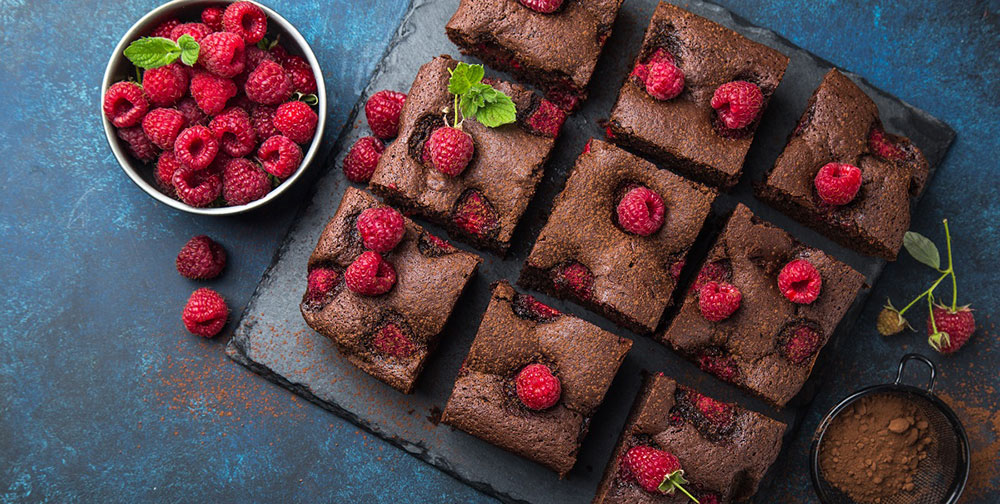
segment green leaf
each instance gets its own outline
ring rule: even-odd
[[[484,68],[480,65],[470,65],[461,61],[455,69],[451,70],[448,89],[450,93],[461,96],[468,92],[473,85],[479,84],[484,76]]]
[[[196,40],[192,36],[185,34],[178,39],[177,44],[181,50],[180,58],[183,63],[188,66],[194,66],[198,59],[200,51],[200,46]]]
[[[181,56],[182,51],[180,46],[172,40],[159,37],[145,37],[133,42],[125,49],[124,54],[136,67],[147,69],[161,67],[171,63]]]
[[[939,251],[935,244],[929,239],[918,233],[909,231],[904,234],[904,246],[910,255],[916,260],[937,270],[940,270],[940,256]]]
[[[496,92],[497,95],[493,101],[489,101],[476,112],[476,119],[482,124],[488,127],[493,128],[506,124],[513,123],[516,119],[516,108],[513,102],[509,97],[502,93]]]

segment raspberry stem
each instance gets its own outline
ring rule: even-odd
[[[953,311],[957,310],[957,279],[954,271],[950,232],[947,219],[943,219],[944,229],[945,227],[948,258],[948,266],[946,270],[937,269],[942,275],[926,290],[914,299],[898,312],[901,317],[909,308],[925,297],[927,297],[932,306],[933,300],[933,292],[945,278],[951,277],[953,289],[952,303],[951,310]],[[933,313],[931,313],[931,318],[933,321]]]
[[[948,256],[948,267],[947,272],[951,274],[953,288],[952,311],[957,311],[957,279],[954,272],[951,242],[950,232],[947,219],[944,219],[943,222],[946,234],[946,244]]]

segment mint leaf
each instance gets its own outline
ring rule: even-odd
[[[909,231],[904,234],[904,246],[910,255],[916,260],[937,270],[940,270],[940,255],[937,247],[931,240],[916,232]]]
[[[167,65],[171,63],[181,56],[182,50],[180,46],[170,39],[158,37],[144,37],[133,42],[125,49],[124,54],[135,66],[145,69],[155,68]]]
[[[497,95],[494,100],[488,102],[477,110],[475,117],[480,123],[488,127],[493,128],[506,124],[513,123],[516,119],[516,108],[512,100],[506,95],[498,91],[493,90]]]
[[[461,61],[454,70],[450,70],[451,75],[448,88],[450,93],[461,96],[468,92],[473,86],[479,84],[484,76],[484,69],[482,65],[470,65]]]
[[[177,44],[181,48],[180,58],[183,63],[188,66],[194,66],[198,59],[200,51],[200,46],[196,40],[191,35],[185,34],[178,39]]]

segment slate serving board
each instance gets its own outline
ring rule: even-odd
[[[327,220],[334,212],[348,183],[339,168],[347,149],[359,137],[369,134],[361,110],[370,93],[383,89],[407,90],[419,67],[438,54],[460,55],[444,34],[444,26],[457,6],[457,0],[413,0],[408,12],[334,148],[310,201],[303,207],[242,316],[226,352],[232,359],[331,411],[342,416],[468,484],[506,502],[555,503],[590,502],[640,384],[642,370],[662,371],[719,399],[736,402],[788,423],[787,440],[800,428],[799,421],[827,371],[825,363],[851,335],[851,327],[867,297],[867,290],[859,296],[823,353],[805,390],[780,412],[707,375],[653,339],[629,332],[577,306],[533,293],[555,307],[634,340],[635,344],[594,419],[574,470],[561,482],[553,472],[437,422],[489,299],[491,282],[501,279],[514,281],[575,160],[589,137],[604,137],[598,122],[607,117],[657,3],[653,0],[626,0],[590,86],[590,99],[565,125],[538,191],[513,237],[511,250],[505,260],[483,251],[484,265],[460,301],[412,396],[403,395],[348,364],[326,338],[312,331],[300,316],[298,304],[305,287],[306,262]],[[716,223],[739,201],[807,243],[823,249],[863,272],[872,286],[886,263],[850,252],[763,205],[752,196],[752,183],[760,180],[779,154],[809,97],[831,65],[768,30],[753,26],[711,2],[681,2],[683,7],[736,30],[791,57],[784,80],[771,101],[748,157],[744,177],[732,193],[719,198],[713,210]],[[944,123],[850,75],[878,103],[887,130],[908,136],[927,154],[933,170],[944,157],[955,133]],[[705,254],[714,233],[706,231],[693,249],[686,277]],[[786,467],[781,456],[762,485],[762,496],[774,475],[807,470],[803,467]],[[445,237],[443,230],[427,225],[433,232]]]

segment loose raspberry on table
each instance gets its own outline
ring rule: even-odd
[[[150,108],[150,102],[143,89],[134,82],[123,81],[111,85],[104,96],[103,109],[106,117],[116,128],[128,128],[139,124]]]
[[[243,158],[235,158],[226,163],[223,173],[223,197],[227,204],[231,206],[245,205],[262,198],[268,194],[272,187],[266,173],[257,165],[253,162]]]
[[[555,276],[554,282],[557,288],[568,291],[583,299],[590,299],[593,294],[594,277],[588,268],[579,262],[573,262],[558,270]]]
[[[512,311],[519,317],[537,322],[547,322],[557,318],[562,314],[559,311],[539,301],[531,295],[523,294],[516,294],[511,304]]]
[[[699,291],[699,308],[702,315],[705,319],[714,322],[719,322],[728,318],[740,307],[742,297],[741,293],[737,287],[731,284],[723,282],[710,281],[703,285]]]
[[[315,306],[324,306],[332,300],[334,290],[340,278],[340,276],[337,271],[326,268],[315,268],[309,272],[307,283],[306,301]]]
[[[223,29],[223,16],[224,10],[220,7],[209,7],[202,10],[200,17],[203,23],[210,28],[213,32],[222,31]]]
[[[215,202],[222,193],[222,179],[221,174],[212,169],[196,170],[183,165],[174,172],[172,181],[178,196],[182,202],[197,208],[206,207]]]
[[[201,71],[196,71],[190,82],[190,92],[201,110],[208,115],[217,115],[225,109],[227,101],[236,96],[238,90],[234,82],[230,79],[217,76],[209,72]]]
[[[472,159],[474,152],[474,144],[471,135],[461,130],[447,126],[436,128],[425,143],[422,155],[424,164],[428,164],[440,172],[453,177],[460,175],[466,168]]]
[[[551,13],[559,9],[563,3],[563,0],[520,0],[523,5],[534,11],[542,13]]]
[[[400,358],[405,358],[414,354],[417,349],[416,345],[408,335],[397,325],[393,323],[388,323],[377,331],[374,336],[373,345],[379,353],[393,357]]]
[[[169,38],[172,31],[176,26],[180,25],[180,21],[175,18],[171,18],[164,21],[155,27],[149,34],[150,37],[154,37]]]
[[[820,333],[808,326],[803,325],[794,330],[794,331],[781,348],[783,355],[794,364],[803,364],[818,351],[821,343],[821,337]]]
[[[683,71],[678,68],[672,61],[657,61],[649,64],[648,76],[645,81],[647,93],[656,99],[665,101],[673,99],[682,93],[685,85],[685,77]]]
[[[240,35],[247,44],[255,44],[264,38],[267,32],[267,17],[261,8],[250,2],[243,1],[230,4],[225,10],[223,16],[223,26],[226,31]]]
[[[288,178],[300,167],[304,155],[298,144],[286,137],[278,135],[264,141],[258,150],[257,155],[262,164],[264,171],[282,180]]]
[[[343,169],[346,176],[350,181],[357,183],[364,183],[369,181],[378,164],[381,155],[384,150],[384,146],[380,140],[371,136],[367,136],[358,139],[349,151],[344,160]]]
[[[255,102],[267,105],[279,105],[289,100],[294,92],[293,83],[281,65],[276,62],[265,60],[258,65],[250,74],[245,85],[245,91],[248,98]]]
[[[212,289],[200,288],[192,293],[183,310],[182,320],[187,330],[193,334],[208,338],[213,337],[219,333],[225,325],[228,318],[229,310],[223,297]]]
[[[458,228],[473,236],[480,238],[485,238],[493,236],[499,231],[500,224],[498,215],[493,206],[485,196],[476,190],[469,190],[459,199],[454,212],[453,221]]]
[[[894,143],[890,137],[883,129],[876,127],[871,130],[869,137],[869,148],[877,155],[884,158],[896,160],[905,158],[905,152],[899,146]]]
[[[313,94],[317,92],[317,84],[313,70],[307,61],[301,57],[297,56],[290,56],[283,65],[286,72],[292,81],[294,90],[303,94]]]
[[[208,117],[199,107],[194,99],[190,97],[187,97],[182,99],[177,103],[175,108],[185,117],[186,126],[203,125],[207,122]]]
[[[232,157],[243,157],[253,153],[257,145],[257,138],[248,114],[242,109],[238,107],[231,107],[212,119],[208,127],[219,141],[222,150]]]
[[[148,139],[155,145],[161,149],[166,150],[172,150],[177,137],[181,131],[186,125],[186,121],[183,115],[175,109],[171,108],[158,108],[149,112],[143,119],[142,124],[142,128]]]
[[[173,184],[173,175],[182,165],[176,158],[172,151],[165,151],[160,154],[154,174],[155,179],[159,188],[169,196],[176,197],[176,191]]]
[[[206,36],[212,33],[212,30],[206,25],[202,23],[183,23],[185,24],[180,24],[171,30],[169,37],[172,40],[176,42],[182,35],[189,35],[198,42],[201,43]]]
[[[809,261],[802,259],[795,259],[784,266],[778,276],[778,286],[780,291],[788,300],[798,304],[810,304],[818,298],[822,285],[822,279],[820,273]]]
[[[251,122],[254,128],[258,141],[264,141],[281,133],[274,127],[273,121],[276,111],[276,107],[264,105],[254,104],[250,110],[250,114]]]
[[[683,477],[683,471],[677,457],[665,451],[657,449],[647,445],[640,445],[629,449],[623,457],[621,465],[625,475],[630,479],[636,481],[643,490],[658,494],[673,494],[675,490],[675,485],[682,485],[687,482]]]
[[[559,400],[562,392],[560,380],[554,375],[549,367],[543,364],[536,363],[525,366],[518,374],[515,380],[516,392],[521,402],[529,409],[539,411],[547,409],[555,405]]]
[[[390,291],[396,282],[396,273],[391,263],[385,261],[379,253],[372,251],[366,251],[356,258],[345,272],[345,281],[347,286],[351,291],[363,296],[376,296],[384,294]]]
[[[238,35],[226,32],[215,32],[205,37],[201,42],[201,48],[198,59],[198,63],[211,73],[224,78],[233,78],[243,72],[246,62],[244,42]]]
[[[862,172],[858,167],[844,163],[829,163],[820,168],[814,179],[814,185],[821,200],[828,205],[839,206],[845,205],[854,200],[862,185]]]
[[[756,120],[763,107],[764,98],[759,86],[746,81],[731,81],[718,87],[715,91],[710,104],[718,112],[718,116],[725,128],[736,130],[747,127]]]
[[[617,206],[617,213],[619,224],[628,232],[643,236],[648,236],[660,230],[664,223],[665,215],[665,206],[660,195],[651,189],[641,186],[633,188],[626,193]]]
[[[195,280],[207,280],[219,276],[225,267],[227,260],[227,256],[223,247],[207,236],[201,235],[192,238],[184,245],[178,254],[175,263],[177,270],[183,277]]]
[[[195,170],[201,170],[208,167],[215,158],[219,151],[219,142],[210,129],[204,126],[192,126],[182,131],[177,138],[174,145],[174,151],[177,158],[182,164]]]
[[[929,343],[934,349],[943,354],[951,354],[956,352],[968,342],[975,331],[976,326],[972,310],[967,306],[961,306],[954,310],[947,306],[937,304],[932,308],[933,324],[929,315],[927,321],[927,330],[929,337]],[[937,332],[933,332],[936,326]]]
[[[175,104],[187,94],[189,83],[188,71],[182,68],[176,63],[165,66],[146,70],[143,74],[143,88],[150,101],[154,106],[167,107]]]
[[[146,135],[140,125],[135,127],[118,129],[117,136],[126,143],[127,150],[135,158],[143,162],[150,162],[157,158],[158,152],[157,148]]]
[[[365,209],[357,218],[356,226],[365,248],[381,253],[387,253],[393,250],[401,241],[405,233],[405,222],[401,213],[391,207],[379,207]]]
[[[365,113],[370,128],[375,136],[381,139],[388,139],[397,137],[401,111],[406,99],[406,94],[388,90],[382,90],[370,96],[365,105]]]
[[[280,105],[276,111],[273,123],[277,130],[297,143],[302,144],[310,143],[315,133],[318,121],[318,116],[310,106],[300,101],[292,101]]]
[[[540,103],[538,108],[530,115],[526,121],[530,128],[535,132],[553,138],[557,137],[566,118],[566,113],[551,102],[543,99]]]

